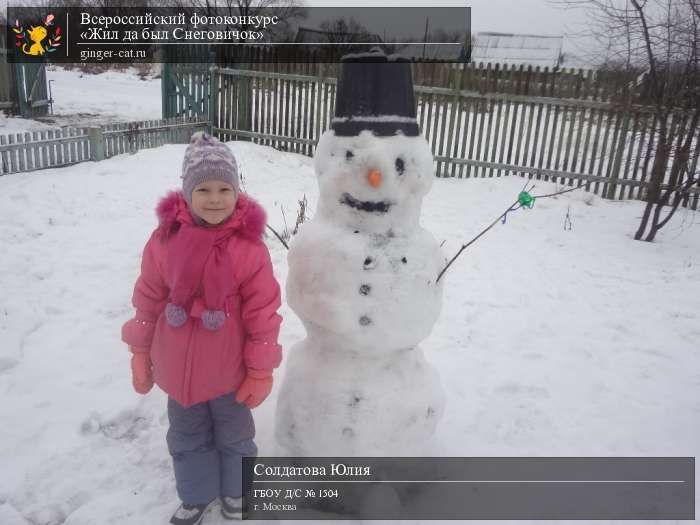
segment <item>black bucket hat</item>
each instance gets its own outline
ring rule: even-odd
[[[337,136],[355,136],[364,130],[369,130],[379,136],[390,136],[400,133],[407,136],[415,136],[419,135],[410,62],[406,58],[396,55],[388,56],[378,49],[367,53],[345,55],[341,60],[338,79],[335,112],[331,127]]]

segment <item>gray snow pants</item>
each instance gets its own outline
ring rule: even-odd
[[[255,428],[251,412],[245,405],[239,404],[235,401],[235,393],[230,393],[214,399],[185,408],[171,398],[168,399],[168,414],[170,425],[166,438],[169,451],[173,461],[177,492],[182,502],[188,504],[205,504],[220,496],[240,497],[242,493],[242,456],[256,457],[257,448],[254,442]]]

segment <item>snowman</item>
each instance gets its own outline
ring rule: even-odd
[[[429,335],[441,309],[442,283],[435,280],[446,263],[435,237],[420,225],[421,204],[433,181],[433,159],[428,143],[418,132],[410,64],[399,57],[378,53],[345,56],[340,65],[334,120],[319,141],[314,160],[320,192],[316,214],[296,235],[288,253],[287,302],[304,324],[308,336],[288,351],[286,373],[279,393],[275,434],[286,456],[423,456],[443,412],[444,396],[438,374],[425,358],[419,343]]]

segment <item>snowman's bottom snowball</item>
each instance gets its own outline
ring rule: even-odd
[[[445,397],[437,371],[426,361],[420,346],[372,359],[350,352],[344,353],[317,347],[306,339],[289,349],[287,369],[278,398],[275,435],[278,443],[289,456],[302,457],[325,456],[419,456],[424,455],[444,410]]]

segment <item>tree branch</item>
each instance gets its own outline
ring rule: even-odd
[[[646,50],[647,52],[647,57],[649,61],[650,77],[652,81],[656,99],[658,99],[660,94],[659,89],[659,82],[657,76],[656,61],[651,46],[651,39],[644,11],[638,0],[630,0],[638,13],[644,36]]]

